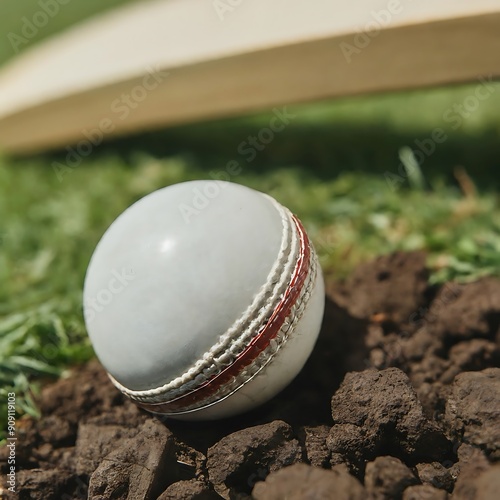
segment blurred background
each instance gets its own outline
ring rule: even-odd
[[[288,106],[291,122],[268,143],[250,143],[274,116],[272,110],[248,116],[180,126],[103,142],[73,168],[63,168],[69,151],[65,148],[31,156],[0,155],[0,392],[0,407],[12,387],[18,394],[19,411],[37,415],[34,399],[39,381],[62,374],[70,366],[94,356],[85,332],[82,314],[82,288],[86,268],[96,243],[112,221],[130,204],[154,190],[173,183],[202,178],[225,178],[269,193],[300,217],[316,245],[327,280],[342,279],[360,262],[395,250],[427,250],[434,284],[451,279],[472,280],[485,274],[499,274],[500,254],[499,162],[500,154],[500,83],[488,83],[488,96],[471,112],[464,111],[464,103],[476,91],[478,80],[471,84],[347,98]],[[24,20],[40,10],[39,0],[5,1],[0,18],[0,71],[10,60],[46,38],[103,11],[135,0],[68,1],[52,19],[32,37],[14,48],[9,33],[21,33]],[[228,174],[228,164],[236,160],[241,168]],[[0,408],[1,420],[7,412]]]

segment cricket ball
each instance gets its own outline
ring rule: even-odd
[[[287,385],[300,371],[312,351],[321,325],[324,307],[324,284],[316,253],[300,221],[289,210],[267,195],[234,183],[218,181],[192,181],[169,186],[142,198],[122,213],[107,230],[94,251],[86,275],[84,289],[84,314],[88,332],[96,353],[116,387],[139,406],[152,412],[186,420],[206,420],[226,417],[246,411],[270,399]]]

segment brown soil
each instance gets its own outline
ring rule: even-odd
[[[224,421],[205,423],[186,423],[157,419],[136,408],[116,391],[96,360],[75,371],[72,376],[44,388],[40,401],[43,416],[38,422],[26,417],[18,421],[17,486],[19,499],[59,500],[84,498],[101,499],[245,499],[395,499],[414,500],[445,499],[496,499],[500,488],[500,347],[500,280],[489,278],[468,285],[448,284],[440,288],[429,287],[423,253],[399,253],[362,265],[345,283],[329,283],[324,324],[315,350],[304,370],[287,389],[269,403],[250,413]],[[0,451],[0,466],[4,482],[7,469],[5,448]]]

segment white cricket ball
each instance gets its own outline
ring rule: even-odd
[[[237,184],[219,181],[193,181],[174,185],[158,190],[136,202],[115,220],[99,242],[89,264],[84,287],[84,312],[87,328],[96,353],[116,387],[140,406],[152,412],[187,420],[215,419],[233,415],[250,409],[270,399],[287,385],[300,371],[310,354],[320,329],[324,307],[324,286],[321,270],[313,247],[300,221],[287,209],[267,195]]]

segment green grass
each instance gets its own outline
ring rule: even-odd
[[[303,105],[290,105],[286,107],[295,117],[283,132],[276,135],[274,139],[248,167],[263,173],[278,166],[299,165],[326,179],[343,171],[381,174],[399,171],[398,151],[404,147],[411,147],[416,153],[425,178],[439,173],[451,184],[454,180],[453,170],[458,166],[464,166],[480,187],[500,187],[500,177],[491,174],[500,167],[500,119],[497,111],[500,107],[500,82],[489,84],[490,92],[488,99],[480,102],[466,117],[455,111],[473,96],[479,83],[451,87],[354,97]],[[138,150],[159,155],[176,154],[180,151],[185,152],[207,167],[220,168],[221,162],[237,157],[239,144],[249,136],[255,136],[259,129],[268,125],[273,113],[269,112],[251,116],[183,126],[117,141],[109,146],[109,151],[119,151],[123,156]],[[429,142],[438,129],[446,140],[431,145]]]
[[[82,286],[87,264],[99,238],[116,216],[134,201],[156,189],[177,182],[220,174],[232,159],[240,162],[243,172],[230,180],[267,192],[298,214],[305,224],[317,248],[327,277],[345,277],[359,262],[395,250],[427,249],[434,283],[450,279],[471,280],[485,274],[500,274],[500,206],[497,192],[500,151],[500,84],[492,84],[489,98],[459,122],[450,120],[450,111],[474,94],[478,82],[464,86],[345,99],[288,108],[297,118],[250,162],[237,152],[240,144],[269,123],[271,113],[210,123],[185,126],[106,143],[95,150],[81,165],[65,174],[61,183],[52,167],[54,161],[65,163],[65,151],[23,159],[0,157],[0,383],[0,428],[4,429],[6,418],[6,393],[16,390],[19,413],[37,415],[35,397],[40,385],[49,377],[63,376],[68,367],[93,356],[82,319]],[[39,9],[38,0],[8,1],[0,20],[0,64],[15,55],[7,37],[10,32],[20,33],[23,15],[31,18]],[[71,0],[29,43],[37,41],[101,10],[103,2]],[[437,127],[448,137],[416,163],[417,142],[430,138]],[[477,194],[465,197],[453,175],[461,164],[477,186]],[[118,5],[123,0],[110,0],[105,6]]]
[[[45,158],[15,161],[4,159],[0,164],[0,217],[1,225],[0,280],[4,285],[0,290],[0,376],[2,389],[0,415],[4,424],[6,393],[14,389],[18,395],[20,413],[38,414],[32,397],[37,388],[35,381],[43,377],[61,375],[69,365],[88,359],[92,354],[82,318],[82,285],[87,264],[97,241],[116,216],[137,199],[158,188],[184,180],[209,177],[210,173],[193,159],[185,156],[159,158],[138,154],[127,162],[118,155],[96,155],[70,173],[60,182]],[[326,179],[303,168],[290,166],[269,170],[265,173],[247,169],[233,180],[269,193],[298,214],[305,224],[317,248],[325,272],[328,276],[343,277],[360,261],[394,250],[427,249],[436,282],[451,278],[472,279],[484,274],[498,273],[500,266],[500,210],[496,193],[485,191],[476,197],[465,198],[458,188],[435,177],[425,189],[418,183],[391,190],[383,174],[345,173]]]

